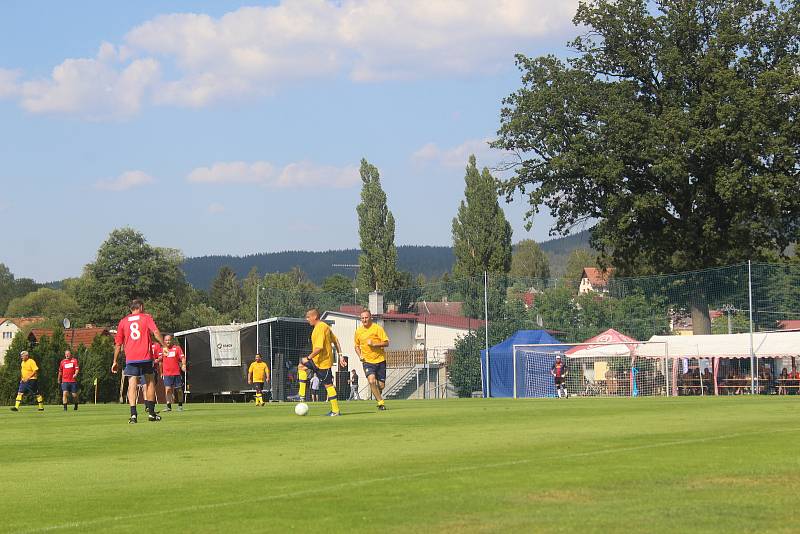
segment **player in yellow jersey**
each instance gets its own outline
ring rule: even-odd
[[[270,375],[270,371],[268,365],[262,361],[260,354],[255,354],[255,360],[250,365],[248,371],[248,384],[253,384],[256,391],[255,404],[257,406],[264,406],[265,404],[263,400],[263,389],[265,384],[269,381]]]
[[[360,315],[361,324],[357,329],[354,336],[355,350],[361,361],[373,395],[378,402],[378,409],[382,411],[386,409],[382,393],[385,386],[386,374],[386,365],[385,348],[389,346],[389,339],[382,327],[374,322],[370,310],[363,310]]]
[[[28,394],[35,395],[38,407],[38,411],[44,411],[43,398],[39,391],[38,382],[38,366],[34,360],[30,358],[28,351],[23,351],[20,353],[21,361],[21,380],[19,384],[18,392],[16,397],[15,406],[11,407],[12,411],[17,412],[23,399],[24,394]]]
[[[337,339],[327,324],[320,320],[320,311],[313,308],[306,312],[305,318],[313,328],[311,336],[312,351],[307,357],[303,357],[298,364],[298,377],[300,384],[299,396],[301,400],[305,398],[309,372],[314,373],[326,389],[328,400],[331,404],[331,411],[326,415],[331,416],[339,416],[340,414],[336,389],[333,384],[333,375],[331,370],[333,363],[333,347],[341,356],[341,348]],[[339,366],[345,368],[346,362],[340,357]]]

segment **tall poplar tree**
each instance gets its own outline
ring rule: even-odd
[[[453,219],[452,230],[455,261],[452,274],[457,277],[473,277],[481,275],[485,271],[496,273],[508,273],[512,262],[511,227],[499,205],[495,181],[485,166],[481,172],[477,169],[475,155],[469,157],[465,178],[466,183],[465,199],[461,201],[457,216]]]
[[[387,205],[387,197],[381,186],[379,171],[365,159],[361,159],[360,174],[362,181],[361,202],[357,207],[361,253],[359,260],[358,287],[364,294],[376,290],[386,291],[397,288],[400,278],[397,268],[397,252],[395,244],[395,220]]]

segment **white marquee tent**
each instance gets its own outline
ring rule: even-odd
[[[739,334],[674,336],[652,336],[647,343],[637,345],[633,354],[637,357],[661,358],[665,357],[672,358],[751,358],[751,342],[749,332]],[[788,332],[758,332],[753,334],[752,339],[753,355],[757,358],[785,358],[795,356],[800,356],[800,331]]]

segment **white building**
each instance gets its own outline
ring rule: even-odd
[[[10,318],[0,317],[0,365],[4,364],[7,351],[17,333],[24,327],[44,320],[44,317]]]
[[[444,373],[438,373],[445,363],[449,351],[454,349],[456,340],[471,332],[484,327],[484,321],[466,317],[441,314],[383,312],[382,298],[377,302],[371,299],[371,305],[374,321],[382,326],[391,340],[387,351],[390,369],[387,373],[386,391],[391,392],[405,380],[409,381],[424,369],[426,380],[432,368],[437,374],[437,383],[442,387],[446,387]],[[354,336],[356,329],[360,324],[360,313],[362,308],[357,306],[342,306],[338,311],[325,311],[322,315],[322,319],[330,324],[333,332],[339,340],[345,355],[350,356],[350,369],[355,369],[359,377],[359,389],[362,399],[369,395],[368,385],[361,366],[355,355]],[[393,361],[405,360],[401,366],[393,365]]]
[[[578,293],[581,294],[592,292],[607,293],[609,280],[613,276],[614,269],[610,268],[606,270],[602,270],[598,268],[590,267],[585,267],[582,272]]]

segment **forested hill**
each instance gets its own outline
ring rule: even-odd
[[[298,265],[314,282],[319,283],[327,277],[338,272],[349,277],[354,275],[354,269],[332,267],[336,264],[358,264],[359,250],[353,249],[320,252],[303,251],[290,251],[242,256],[218,255],[188,258],[183,265],[188,281],[194,286],[201,289],[208,289],[219,269],[224,265],[229,265],[240,277],[244,278],[252,267],[256,267],[261,275],[272,272],[286,272]],[[415,275],[422,274],[427,277],[438,276],[451,270],[454,259],[451,247],[437,246],[398,246],[398,261],[400,269],[410,272]],[[542,250],[549,256],[552,276],[559,276],[571,251],[580,248],[588,248],[589,231],[584,231],[574,235],[541,243]]]
[[[183,268],[190,283],[197,288],[208,289],[221,266],[228,265],[241,277],[245,277],[252,267],[256,267],[260,274],[275,272],[287,272],[297,265],[313,282],[320,283],[331,274],[340,273],[352,278],[356,270],[332,266],[336,264],[357,264],[360,250],[353,249],[317,252],[309,251],[290,251],[257,254],[239,257],[223,255],[188,258],[184,263]],[[398,246],[398,264],[400,269],[415,274],[423,274],[428,277],[439,276],[451,269],[454,259],[451,247],[437,246]]]

